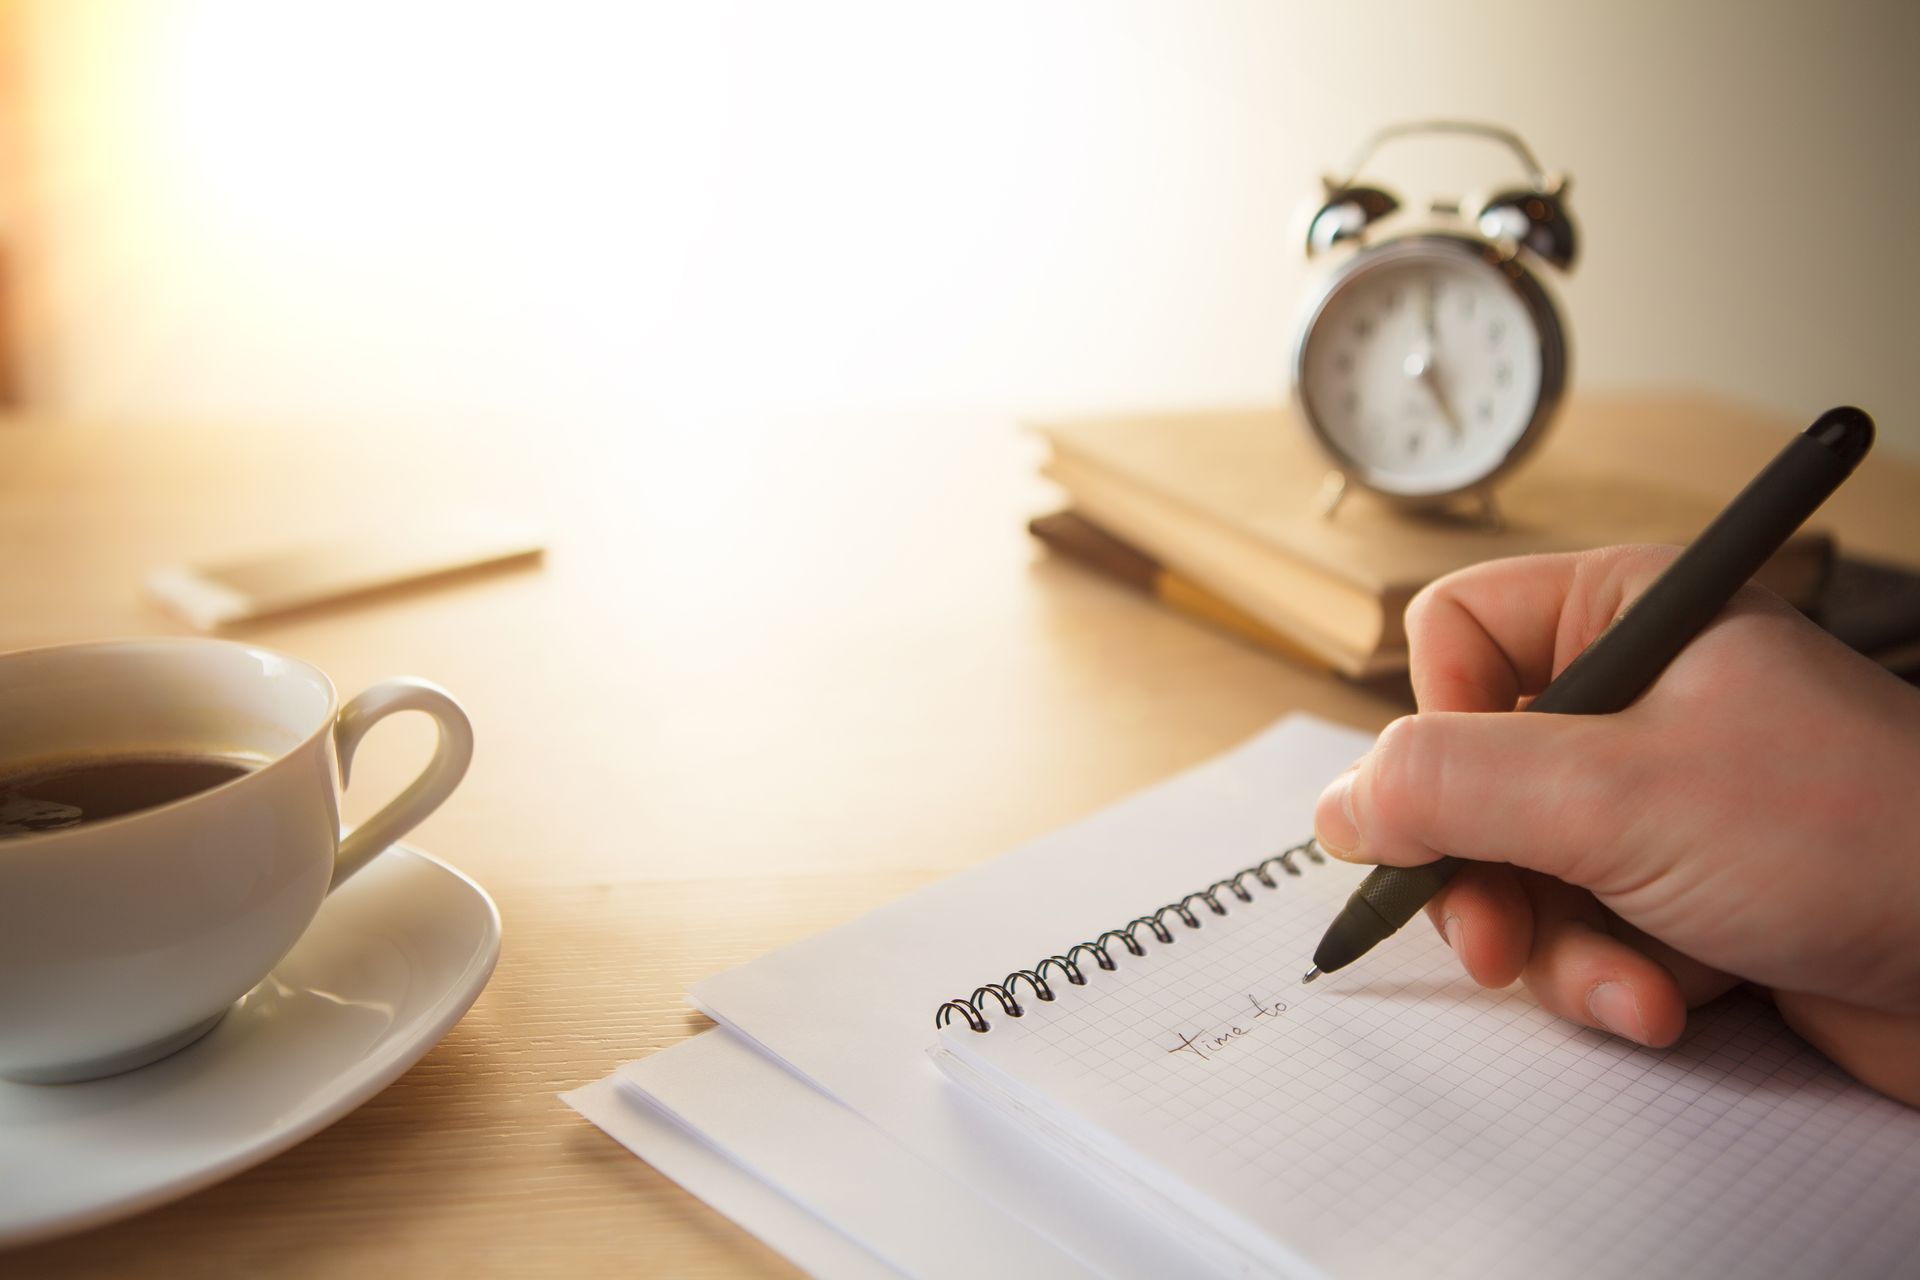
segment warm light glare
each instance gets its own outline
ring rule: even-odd
[[[1441,111],[1516,125],[1550,166],[1573,170],[1588,255],[1566,293],[1581,380],[1717,385],[1751,400],[1858,400],[1895,379],[1890,324],[1843,335],[1805,325],[1781,299],[1820,300],[1870,316],[1905,307],[1880,245],[1832,242],[1817,206],[1787,198],[1787,188],[1839,192],[1913,186],[1879,145],[1912,103],[1870,22],[1839,31],[1810,11],[1769,27],[1641,4],[1513,22],[1505,6],[989,2],[957,9],[878,3],[605,4],[27,0],[36,202],[53,325],[53,398],[68,412],[140,417],[211,415],[281,421],[464,419],[523,426],[558,416],[608,426],[656,406],[984,406],[1009,411],[1276,400],[1303,282],[1294,215],[1322,173],[1381,121]],[[1829,64],[1846,66],[1847,95],[1817,92]],[[1630,62],[1639,88],[1623,98],[1617,75]],[[1795,343],[1807,359],[1755,358]]]

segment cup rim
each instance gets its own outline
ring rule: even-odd
[[[159,815],[178,811],[229,791],[253,778],[283,767],[287,761],[333,730],[337,722],[340,701],[337,688],[327,674],[312,663],[277,650],[248,642],[208,636],[157,636],[56,643],[0,652],[0,669],[13,660],[55,653],[82,654],[93,651],[221,648],[263,655],[303,669],[320,683],[327,695],[326,707],[316,728],[291,746],[255,768],[213,786],[161,804],[93,822],[53,830],[0,838],[0,858],[34,849],[45,848],[57,842],[112,830]]]

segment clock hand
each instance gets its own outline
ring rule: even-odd
[[[1440,382],[1436,363],[1430,351],[1416,350],[1409,354],[1403,364],[1403,371],[1427,388],[1443,419],[1449,427],[1456,442],[1464,438],[1464,426],[1449,404]]]
[[[1456,441],[1461,440],[1464,436],[1464,427],[1445,397],[1439,379],[1437,368],[1432,362],[1426,362],[1420,379],[1427,386],[1438,409],[1451,430]]]
[[[1446,392],[1440,388],[1440,325],[1436,316],[1440,308],[1440,280],[1434,276],[1427,276],[1427,292],[1421,296],[1421,318],[1427,327],[1427,352],[1421,364],[1420,379],[1425,383],[1448,426],[1456,442],[1468,433],[1453,411],[1453,406],[1446,402]]]

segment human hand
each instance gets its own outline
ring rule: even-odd
[[[1369,754],[1327,788],[1316,810],[1316,840],[1331,854],[1354,861],[1415,866],[1444,854],[1470,860],[1427,910],[1475,980],[1497,988],[1521,977],[1546,1009],[1654,1047],[1671,1044],[1683,1031],[1686,1010],[1745,980],[1768,988],[1788,1022],[1861,1080],[1920,1105],[1920,692],[1850,651],[1770,594],[1748,586],[1629,709],[1607,716],[1513,715],[1666,568],[1674,548],[1625,547],[1494,562],[1450,575],[1423,591],[1407,610],[1417,714],[1392,723]]]

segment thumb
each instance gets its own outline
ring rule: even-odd
[[[1644,763],[1622,745],[1616,718],[1502,712],[1498,713],[1427,713],[1404,717],[1387,726],[1368,755],[1326,788],[1315,807],[1315,839],[1328,853],[1349,861],[1415,866],[1442,855],[1504,863],[1535,870],[1583,887],[1597,888],[1625,869],[1612,864],[1631,855],[1634,845],[1623,838],[1643,795]]]

